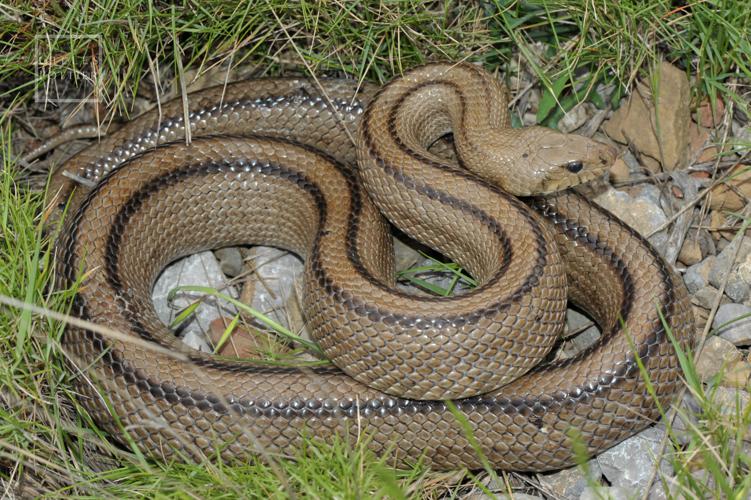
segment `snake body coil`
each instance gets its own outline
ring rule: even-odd
[[[523,195],[559,190],[598,175],[613,160],[612,150],[587,139],[540,129],[509,129],[504,87],[473,65],[425,65],[378,91],[341,80],[256,80],[201,91],[190,96],[191,145],[179,144],[185,135],[181,103],[175,101],[144,115],[69,161],[64,170],[97,183],[91,190],[75,189],[59,247],[60,274],[68,284],[84,272],[74,311],[82,317],[183,353],[188,361],[69,326],[63,342],[86,375],[79,382],[84,404],[101,426],[118,436],[125,427],[143,449],[156,456],[195,460],[218,453],[227,460],[240,460],[261,451],[291,453],[304,433],[324,439],[334,434],[368,435],[374,452],[392,449],[397,463],[411,464],[422,457],[434,468],[481,467],[481,461],[456,417],[440,399],[453,399],[485,456],[497,469],[550,470],[573,464],[573,438],[594,455],[639,430],[659,416],[636,362],[639,357],[659,399],[668,399],[681,383],[678,361],[657,309],[683,348],[692,344],[693,322],[684,285],[643,238],[609,214],[570,190],[527,199],[532,210],[500,189]],[[270,367],[215,358],[184,348],[158,319],[150,299],[151,288],[162,267],[182,255],[233,244],[267,244],[289,249],[306,258],[304,310],[312,333],[340,369]],[[445,299],[410,296],[394,290],[390,235],[378,209],[407,233],[457,261],[478,278],[481,286],[463,295]],[[604,332],[594,345],[570,360],[533,367],[547,355],[559,332],[566,305],[566,281],[569,299],[592,315]],[[452,131],[461,166],[429,153],[427,145]],[[59,173],[53,177],[52,190],[62,201],[73,186]],[[351,169],[359,155],[360,176]]]

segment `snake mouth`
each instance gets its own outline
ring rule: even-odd
[[[584,169],[584,171],[575,174],[567,173],[567,175],[557,176],[550,175],[540,183],[539,195],[548,195],[578,186],[592,183],[604,178],[608,171],[604,169]]]

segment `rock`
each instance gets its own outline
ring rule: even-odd
[[[667,219],[661,208],[651,198],[651,193],[647,191],[633,197],[626,193],[610,188],[594,198],[595,202],[613,213],[642,235],[646,236],[662,225]],[[664,250],[668,237],[664,230],[648,238],[660,253]]]
[[[734,232],[729,227],[726,220],[727,218],[723,212],[719,210],[712,210],[710,213],[709,227],[710,225],[710,233],[715,241],[718,245],[718,250],[722,250],[719,246],[721,242],[725,241],[725,238],[733,238]]]
[[[702,127],[713,128],[721,123],[725,108],[724,101],[718,96],[712,104],[708,98],[704,98],[696,109],[695,112],[695,121]]]
[[[745,206],[747,199],[751,198],[751,169],[746,165],[739,165],[732,169],[727,180],[713,188],[709,195],[709,204],[711,208],[715,210],[738,211]]]
[[[655,88],[644,82],[638,82],[636,90],[624,105],[615,112],[610,120],[604,124],[603,129],[610,137],[619,142],[632,144],[638,151],[660,161],[665,170],[672,170],[686,165],[688,158],[690,113],[690,84],[684,72],[666,62],[662,62],[657,71]]]
[[[694,293],[700,289],[708,285],[710,270],[716,259],[716,256],[710,255],[704,260],[689,267],[686,271],[683,277],[685,283],[690,293]]]
[[[713,389],[713,403],[719,406],[721,414],[734,417],[740,417],[745,414],[751,401],[751,394],[744,390],[737,388],[731,388],[719,386]]]
[[[458,497],[462,500],[534,500],[546,500],[542,497],[521,493],[514,492],[511,496],[507,493],[494,493],[491,497],[483,492],[473,491],[466,495]]]
[[[586,476],[581,467],[575,467],[548,474],[538,474],[537,478],[542,488],[542,490],[550,494],[555,498],[566,499],[578,499],[589,484],[598,484],[602,475],[601,471],[596,460],[591,460],[587,466],[589,472]]]
[[[701,249],[704,256],[712,256],[716,255],[717,251],[717,247],[713,238],[710,232],[706,229],[690,229],[689,232],[690,235],[696,234],[696,238],[697,238],[700,244]]]
[[[285,327],[290,327],[285,309],[288,299],[293,291],[295,284],[295,280],[301,276],[303,271],[303,265],[300,259],[293,254],[276,248],[259,246],[251,248],[249,255],[251,262],[251,267],[255,272],[249,277],[256,281],[250,304],[253,308],[267,315]]]
[[[709,206],[712,210],[737,212],[742,210],[745,205],[744,199],[742,198],[731,189],[726,186],[726,184],[718,184],[710,193],[707,197]]]
[[[661,443],[666,431],[657,427],[651,427],[630,438],[601,454],[596,459],[604,476],[612,486],[626,488],[632,491],[645,488],[651,477],[654,466],[654,457],[658,457],[661,452]],[[668,476],[674,474],[668,460],[660,457],[659,468],[659,473]]]
[[[631,173],[629,168],[626,162],[622,158],[617,158],[614,163],[610,168],[609,172],[610,178],[611,183],[619,183],[628,181],[630,179]]]
[[[737,263],[735,276],[738,280],[734,280],[734,289],[727,295],[737,301],[747,301],[751,292],[751,253]]]
[[[743,389],[747,389],[751,378],[751,364],[744,361],[737,361],[733,363],[730,363],[722,373],[722,378],[720,382],[721,386]]]
[[[707,310],[711,310],[717,297],[720,291],[711,286],[706,286],[701,289],[696,291],[691,297],[692,303],[697,305]]]
[[[564,133],[570,133],[582,126],[588,119],[589,115],[586,103],[582,103],[569,110],[558,122],[558,129]]]
[[[602,486],[600,487],[587,487],[582,493],[579,498],[581,500],[633,500],[634,491],[628,487],[612,486],[610,487]]]
[[[396,271],[402,271],[411,267],[423,260],[423,256],[416,250],[400,239],[394,238],[393,243],[394,241],[395,267]]]
[[[652,184],[642,184],[641,186],[637,186],[633,196],[639,199],[643,199],[653,204],[658,207],[662,207],[662,200],[663,196],[661,190],[656,186]]]
[[[727,269],[734,263],[733,258],[736,251],[736,247],[740,246],[740,248],[737,255],[736,262],[739,262],[745,259],[751,252],[751,237],[747,236],[744,236],[740,238],[736,238],[724,247],[717,256],[717,261],[712,271],[718,271],[724,268]],[[719,280],[719,276],[712,278],[713,273],[710,271],[710,283],[712,279]]]
[[[202,302],[193,313],[192,317],[182,323],[179,327],[184,342],[195,349],[211,352],[211,348],[206,339],[206,334],[210,329],[212,321],[227,315],[231,316],[236,313],[234,306],[199,293],[189,292],[179,292],[170,305],[168,295],[174,287],[189,285],[207,286],[237,298],[237,291],[232,287],[227,288],[225,276],[212,252],[208,251],[187,257],[167,267],[157,280],[152,293],[152,298],[158,316],[167,326],[173,321],[178,312],[198,300],[203,298]]]
[[[742,353],[730,342],[717,336],[712,336],[707,339],[701,352],[696,362],[696,370],[703,382],[706,382],[733,363],[742,359]]]
[[[725,288],[725,294],[735,302],[739,303],[748,299],[751,294],[751,279],[746,282],[746,270],[751,264],[751,237],[745,236],[740,238],[736,238],[719,253],[716,260],[710,270],[709,277],[709,282],[718,289],[721,285],[730,271]],[[737,256],[734,255],[738,246],[740,246]],[[738,272],[743,264],[744,272]]]
[[[751,295],[751,284],[742,279],[738,274],[732,274],[725,288],[725,293],[733,302],[743,302],[748,300]]]
[[[573,335],[576,335],[595,325],[593,321],[585,315],[574,309],[567,309],[565,328],[563,338],[567,338]]]
[[[690,138],[690,156],[695,162],[702,163],[709,162],[715,159],[719,151],[711,139],[711,131],[695,124],[691,123],[689,128]]]
[[[640,160],[643,167],[645,169],[653,174],[658,174],[663,171],[660,161],[651,157],[647,155],[641,155]]]
[[[238,247],[227,247],[225,248],[221,248],[214,251],[214,255],[218,260],[222,271],[227,276],[233,278],[239,276],[243,271],[244,264],[242,255]]]
[[[719,307],[713,321],[712,325],[717,335],[737,346],[746,346],[751,345],[751,307],[743,304],[729,303]]]
[[[732,126],[736,141],[733,147],[738,153],[742,154],[746,154],[748,150],[748,144],[751,144],[751,125],[742,126],[733,120],[733,126]]]
[[[727,237],[727,233],[723,234],[723,238],[716,242],[716,246],[718,251],[718,254],[722,252],[731,242],[735,237],[735,233],[738,231],[737,230],[729,237]],[[726,220],[731,218],[730,215],[725,221],[727,223],[730,221]],[[711,212],[714,213],[716,212]]]
[[[689,391],[685,391],[682,399],[680,403],[674,402],[669,409],[665,419],[661,419],[656,426],[665,431],[669,421],[671,432],[670,437],[682,445],[688,444],[691,440],[699,423],[699,416],[701,413],[701,408],[696,399]]]
[[[630,150],[626,148],[619,154],[618,159],[622,159],[627,165],[631,175],[642,174],[642,166],[639,161]]]
[[[648,500],[668,500],[675,497],[671,496],[670,484],[665,485],[658,477],[647,495]]]
[[[694,315],[697,331],[703,331],[706,326],[710,311],[702,307],[692,304],[692,311]]]
[[[577,335],[573,336],[566,340],[556,354],[556,360],[570,359],[595,343],[599,338],[601,333],[597,326],[592,326]]]
[[[703,257],[702,250],[699,241],[696,239],[687,238],[684,242],[678,256],[678,260],[685,265],[690,266],[701,262]]]
[[[600,331],[596,324],[586,316],[570,308],[567,312],[565,327],[563,337],[565,340],[556,354],[556,359],[569,359],[594,343],[600,336]]]
[[[678,257],[679,261],[688,266],[692,266],[701,262],[705,256],[715,253],[715,245],[708,231],[702,230],[690,229],[685,239]]]

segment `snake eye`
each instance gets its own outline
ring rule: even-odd
[[[583,169],[583,165],[582,161],[572,161],[567,163],[565,167],[569,172],[574,173],[578,173]]]

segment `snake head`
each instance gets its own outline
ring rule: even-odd
[[[542,127],[531,127],[523,130],[522,134],[528,135],[531,140],[524,142],[526,157],[522,158],[521,168],[526,169],[530,176],[530,194],[544,194],[558,191],[588,182],[605,174],[616,158],[616,150],[611,146],[580,135],[564,134],[558,131]]]
[[[616,158],[616,150],[611,146],[580,135],[566,134],[544,127],[535,126],[518,129],[501,129],[497,140],[487,142],[493,144],[481,164],[488,167],[476,173],[510,193],[517,196],[541,195],[559,191],[588,182],[605,174]]]

